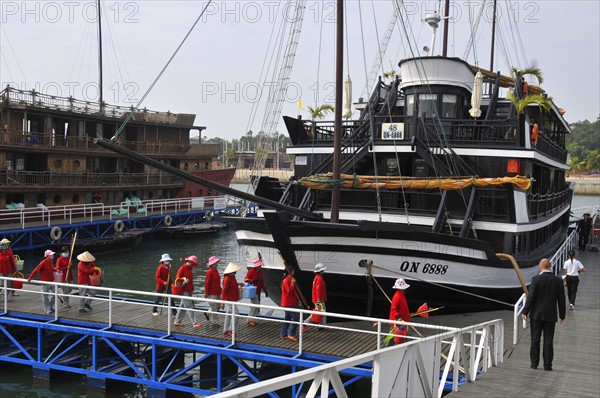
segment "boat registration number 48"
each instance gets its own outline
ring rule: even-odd
[[[385,140],[400,140],[404,139],[404,123],[382,123],[382,129],[381,138]]]
[[[400,271],[405,272],[409,272],[416,273],[420,272],[424,274],[437,274],[444,275],[448,270],[449,265],[445,264],[438,264],[426,263],[421,266],[421,262],[415,262],[403,261],[400,266]]]

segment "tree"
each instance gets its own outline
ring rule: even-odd
[[[572,156],[569,160],[569,165],[573,173],[580,173],[584,167],[585,166],[585,162],[581,161],[580,160],[577,156]]]
[[[308,110],[311,116],[311,120],[314,121],[322,119],[326,117],[329,113],[329,112],[333,112],[335,108],[332,105],[328,104],[324,104],[317,106],[314,108],[310,106],[308,106]]]
[[[588,153],[588,154],[585,159],[585,166],[588,171],[592,172],[596,172],[600,171],[600,151],[598,150],[593,150]]]
[[[507,97],[513,104],[518,115],[529,105],[534,103],[539,105],[543,110],[547,111],[551,110],[552,98],[541,95],[528,95],[522,98],[515,97],[513,93],[509,91]]]
[[[512,71],[515,77],[518,75],[522,77],[526,76],[524,75],[529,75],[534,76],[540,85],[543,83],[543,75],[541,69],[540,69],[536,67],[528,67],[518,71],[516,67],[512,67]]]

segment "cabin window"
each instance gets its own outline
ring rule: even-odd
[[[453,94],[443,94],[442,99],[442,118],[456,118],[457,100],[457,95]]]
[[[406,96],[405,105],[405,114],[408,116],[412,116],[414,112],[414,95],[411,94]]]
[[[72,203],[75,204],[79,203],[80,199],[80,198],[79,194],[74,194],[72,197]]]
[[[60,204],[62,202],[62,198],[61,195],[57,195],[59,194],[55,195],[53,199],[55,205],[56,204]]]
[[[437,98],[437,94],[419,94],[419,102],[418,107],[419,111],[419,115],[423,117],[435,117],[437,114],[436,106]]]

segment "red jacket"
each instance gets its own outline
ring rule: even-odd
[[[181,283],[184,281],[178,281],[184,278],[184,277],[188,279],[188,283],[183,286],[183,292],[187,292],[191,293],[194,291],[193,276],[192,267],[184,264],[179,269],[176,275],[176,280],[179,280],[177,281]]]
[[[164,291],[172,281],[171,268],[170,266],[165,267],[164,264],[161,263],[158,267],[155,274],[156,284],[156,291]]]
[[[295,282],[289,274],[283,280],[281,285],[282,293],[280,306],[284,307],[297,307],[299,300],[295,287]]]
[[[406,299],[403,290],[397,290],[392,300],[390,311],[389,320],[402,320],[406,322],[410,322],[411,318]]]
[[[73,281],[73,272],[71,268],[70,270],[69,263],[69,257],[65,257],[59,256],[59,258],[57,259],[55,267],[57,271],[61,271],[62,273],[62,277],[61,282],[65,283],[65,280],[67,280],[66,284],[67,283]],[[68,273],[68,280],[66,279],[67,277],[67,271]]]
[[[205,296],[212,295],[220,295],[222,291],[220,281],[220,276],[216,268],[212,267],[208,269],[205,280]]]
[[[91,285],[89,276],[97,272],[94,268],[96,267],[95,262],[84,262],[80,261],[78,264],[78,285]]]
[[[240,297],[239,296],[239,290],[238,283],[234,274],[226,274],[223,279],[222,300],[231,301],[239,301]]]
[[[13,255],[11,249],[6,249],[8,250],[0,251],[0,274],[5,275],[12,275],[16,270],[16,263]]]
[[[39,272],[41,281],[49,282],[53,282],[54,278],[53,274],[54,270],[52,259],[46,257],[39,263],[37,267],[33,270],[28,278],[30,280]]]
[[[263,277],[261,269],[259,267],[255,267],[250,269],[247,273],[244,280],[247,283],[249,283],[256,287],[256,295],[259,296],[263,290],[266,292],[266,288]]]
[[[322,302],[326,302],[327,300],[326,285],[324,281],[323,276],[318,272],[314,277],[313,281],[312,290],[312,303]]]

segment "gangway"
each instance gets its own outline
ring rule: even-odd
[[[178,296],[103,287],[94,288],[97,294],[92,303],[92,311],[81,313],[75,308],[57,308],[53,314],[44,314],[40,304],[41,285],[49,285],[56,301],[61,283],[33,281],[20,290],[20,297],[10,297],[8,283],[23,280],[1,277],[0,281],[3,298],[0,316],[0,361],[32,366],[35,377],[50,379],[53,372],[58,371],[87,375],[89,387],[104,388],[110,380],[146,385],[148,396],[165,396],[167,389],[198,394],[232,396],[249,388],[240,386],[246,382],[276,398],[280,388],[290,388],[294,397],[307,390],[312,397],[318,388],[328,389],[329,382],[342,397],[346,388],[365,380],[374,395],[395,395],[404,388],[412,396],[441,396],[445,386],[456,391],[461,370],[468,381],[476,380],[478,374],[503,361],[503,320],[496,320],[464,328],[456,328],[423,323],[406,324],[413,330],[407,337],[408,342],[388,349],[382,345],[392,321],[325,312],[326,317],[339,322],[322,326],[307,324],[302,321],[315,312],[298,309],[285,309],[299,313],[299,342],[279,338],[279,329],[285,320],[280,317],[259,316],[255,327],[248,326],[247,308],[256,306],[262,311],[281,311],[275,307],[252,304],[244,301],[232,304],[239,309],[238,321],[231,336],[224,335],[221,327],[204,323],[200,329],[174,326],[170,309]],[[193,297],[197,319],[204,319],[204,314],[211,312],[203,305],[214,300]],[[161,297],[166,303],[162,316],[154,317],[150,315],[155,295]],[[263,371],[267,365],[280,369],[282,374],[292,373],[292,378],[267,380],[270,375]],[[72,303],[78,302],[78,295],[69,295]],[[303,386],[306,380],[313,380],[313,387]],[[454,381],[447,385],[448,375],[452,375]],[[221,323],[226,314],[218,312]]]

